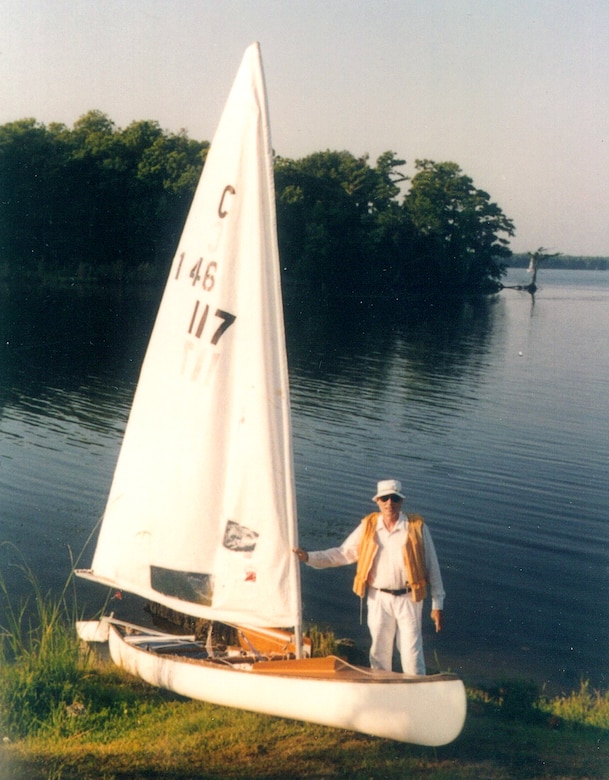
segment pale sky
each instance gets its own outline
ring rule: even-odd
[[[245,48],[256,39],[261,43],[270,106],[273,146],[279,155],[294,158],[329,149],[369,155],[372,161],[389,149],[407,161],[406,173],[413,175],[415,158],[456,162],[515,222],[517,233],[510,245],[515,252],[544,248],[566,254],[609,256],[609,2],[603,0],[191,0],[0,0],[0,124],[27,117],[70,125],[92,108],[102,110],[122,129],[135,120],[157,120],[165,131],[186,130],[191,138],[210,141]]]

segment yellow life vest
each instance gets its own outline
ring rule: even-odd
[[[408,516],[408,524],[407,539],[403,550],[405,569],[413,600],[417,602],[425,599],[428,581],[423,540],[423,531],[424,519],[419,515],[413,514]],[[374,538],[378,519],[378,512],[374,512],[363,518],[364,530],[359,549],[357,567],[352,590],[361,598],[365,595],[367,580],[378,546]]]

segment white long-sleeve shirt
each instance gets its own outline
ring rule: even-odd
[[[377,588],[396,590],[407,587],[406,572],[403,554],[403,550],[407,538],[408,520],[402,511],[392,531],[388,531],[379,511],[375,533],[375,540],[379,546],[368,577],[368,585]],[[320,569],[351,564],[358,560],[359,549],[364,531],[364,524],[360,523],[339,547],[309,552],[307,564],[314,568]],[[432,600],[432,609],[442,610],[445,594],[440,569],[434,544],[428,526],[423,524],[423,539],[426,565]]]

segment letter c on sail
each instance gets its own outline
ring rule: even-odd
[[[228,211],[224,209],[224,201],[227,194],[233,195],[236,193],[235,188],[231,185],[227,185],[224,189],[219,205],[218,209],[218,213],[221,219],[227,215]]]

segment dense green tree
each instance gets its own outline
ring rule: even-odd
[[[327,152],[317,153],[296,161],[278,158],[275,164],[279,236],[282,261],[289,275],[300,281],[307,281],[314,285],[349,285],[362,261],[362,246],[364,239],[361,216],[365,209],[363,189],[368,169],[365,160],[358,160],[349,152]]]
[[[67,157],[65,146],[61,141],[62,127],[56,125],[49,129],[32,119],[24,119],[0,127],[0,250],[3,258],[26,260],[40,264],[47,258],[56,225],[57,182],[64,168]]]
[[[405,261],[410,257],[414,237],[412,223],[397,199],[401,192],[400,185],[408,181],[408,177],[399,170],[405,164],[404,160],[397,158],[394,152],[388,151],[379,156],[374,171],[375,182],[370,203],[370,227],[371,247],[366,278],[366,289],[375,293],[393,296],[398,295],[408,289],[408,275]]]
[[[380,280],[378,262],[381,257],[389,274],[394,267],[403,233],[403,215],[395,198],[400,192],[399,184],[407,179],[398,169],[405,163],[392,152],[386,152],[379,157],[375,167],[371,167],[367,155],[358,158],[346,151],[327,151],[313,154],[295,161],[277,157],[275,165],[280,246],[283,262],[290,277],[345,294],[377,291]]]
[[[166,133],[153,121],[134,122],[122,131],[102,112],[92,110],[77,120],[72,129],[54,123],[47,128],[31,118],[0,127],[0,251],[5,264],[10,259],[12,274],[21,276],[53,270],[74,274],[83,268],[98,274],[104,268],[115,276],[139,268],[164,270],[176,243],[204,162],[208,144],[189,140],[184,132],[175,135]]]
[[[4,270],[22,278],[48,272],[116,277],[149,274],[163,278],[179,237],[210,144],[190,140],[185,133],[167,133],[153,120],[136,121],[121,130],[101,111],[89,111],[70,128],[60,124],[43,125],[30,118],[0,126],[0,259]],[[435,292],[485,290],[500,278],[514,226],[485,192],[476,188],[455,163],[420,160],[405,195],[404,161],[391,151],[384,152],[372,166],[367,155],[357,157],[347,151],[324,151],[296,160],[275,158],[278,228],[283,269],[287,278],[334,295],[401,295],[410,291]]]
[[[504,260],[511,254],[506,236],[514,235],[513,222],[505,216],[497,204],[492,203],[487,193],[474,187],[472,179],[465,175],[457,164],[452,162],[437,163],[429,160],[416,160],[417,171],[404,202],[405,209],[416,231],[417,238],[414,249],[416,261],[413,265],[418,286],[435,288],[446,291],[483,290],[498,282],[505,270]]]
[[[136,201],[140,210],[139,221],[144,242],[148,239],[153,262],[157,263],[163,259],[171,258],[176,245],[204,164],[209,146],[207,142],[196,142],[189,139],[183,130],[177,134],[159,134],[139,155],[135,177],[137,196]],[[150,236],[150,225],[157,225],[157,230]]]

